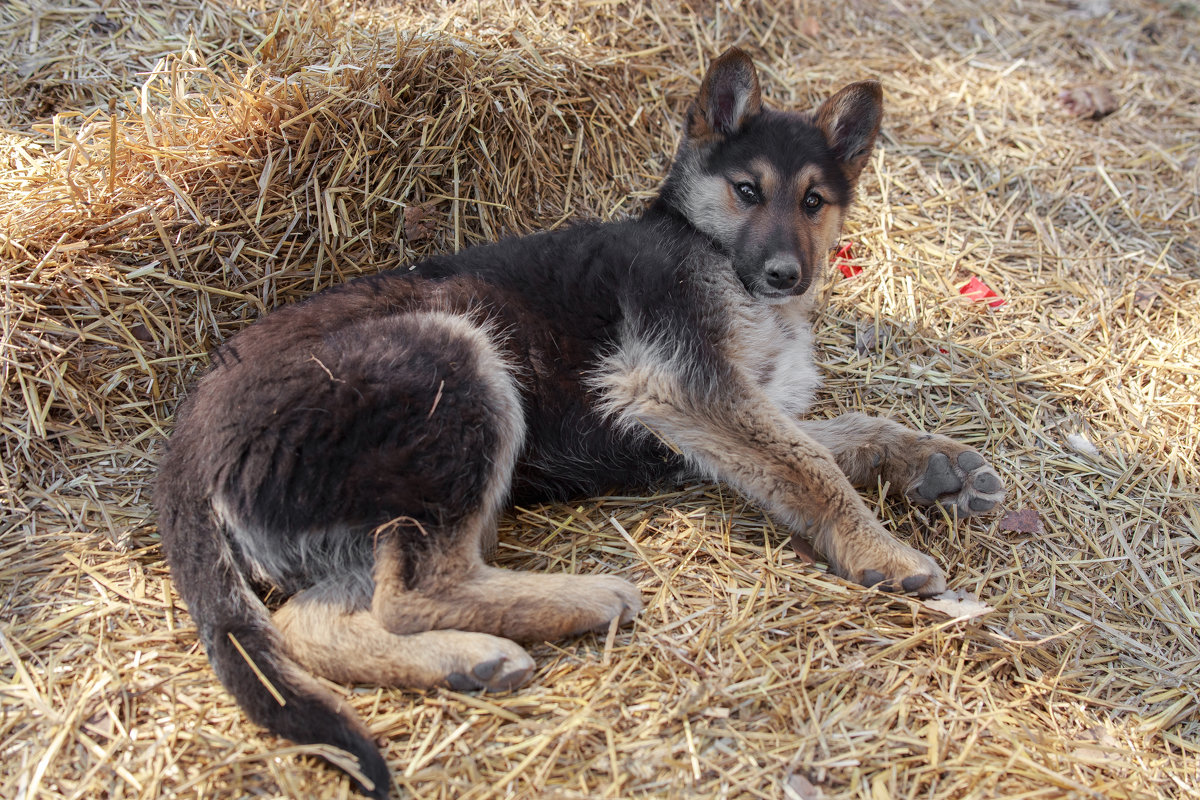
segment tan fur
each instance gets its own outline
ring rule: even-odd
[[[478,550],[465,536],[461,547],[432,564],[415,588],[406,590],[394,579],[395,553],[385,545],[377,553],[375,590],[371,611],[386,629],[394,633],[408,633],[441,628],[480,631],[525,642],[554,639],[608,626],[612,619],[631,620],[642,606],[637,589],[624,580],[611,576],[525,573],[486,566]]]
[[[923,590],[933,592],[944,590],[946,578],[934,560],[894,539],[881,525],[851,485],[828,449],[804,433],[800,426],[750,384],[724,385],[718,399],[698,405],[696,396],[684,390],[669,364],[648,359],[631,363],[605,383],[610,406],[618,414],[638,420],[677,445],[703,471],[734,486],[756,501],[783,523],[806,532],[839,572],[860,581],[872,570],[896,582],[914,576],[926,576]]]
[[[326,602],[307,592],[293,598],[274,614],[274,622],[283,636],[287,652],[303,667],[313,673],[337,682],[420,688],[444,686],[450,674],[469,674],[486,664],[496,664],[499,668],[490,681],[480,681],[490,688],[508,688],[521,682],[533,667],[533,661],[520,646],[507,639],[482,633],[453,630],[430,630],[407,635],[397,635],[387,631],[376,616],[368,610],[347,611],[338,604]]]
[[[479,675],[481,669],[495,668],[475,683],[491,689],[510,688],[522,682],[534,665],[531,659],[514,641],[542,641],[607,627],[614,618],[627,623],[642,609],[637,588],[617,577],[514,572],[484,565],[478,553],[461,552],[438,560],[435,571],[424,577],[416,590],[405,590],[389,576],[395,575],[396,559],[386,546],[377,556],[377,581],[370,609],[347,608],[339,588],[326,586],[298,594],[275,613],[274,620],[293,658],[306,668],[333,681],[424,688],[445,685],[453,675]]]
[[[917,486],[926,475],[930,457],[937,453],[945,454],[955,464],[961,454],[974,452],[971,448],[945,436],[914,431],[890,419],[873,417],[856,412],[825,420],[800,420],[799,424],[802,430],[828,449],[839,466],[853,485],[861,487],[872,487],[879,483],[886,484],[891,493],[903,495],[920,504],[928,505],[932,502],[917,493]],[[969,492],[975,488],[965,482],[962,491]],[[994,493],[998,502],[1003,493]]]

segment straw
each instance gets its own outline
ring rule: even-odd
[[[530,685],[505,696],[334,686],[381,739],[399,785],[414,798],[770,797],[1186,797],[1200,792],[1200,510],[1200,184],[1194,3],[999,4],[617,3],[218,3],[9,3],[0,8],[0,427],[0,753],[0,797],[348,797],[349,779],[312,757],[324,751],[275,739],[251,724],[215,680],[162,559],[148,492],[174,410],[214,346],[271,309],[336,283],[507,234],[638,212],[672,156],[682,114],[709,59],[730,43],[747,47],[760,65],[764,96],[782,106],[805,109],[850,80],[881,79],[887,102],[886,128],[846,227],[858,276],[832,275],[816,330],[826,381],[815,415],[863,411],[954,436],[986,453],[1009,483],[1006,510],[1035,512],[1042,532],[1006,530],[1001,515],[961,521],[866,492],[889,528],[945,565],[952,582],[996,609],[971,621],[952,621],[917,602],[846,584],[793,554],[786,534],[728,488],[706,486],[516,510],[503,520],[498,560],[506,568],[620,574],[642,586],[646,608],[632,627],[531,647],[538,666]],[[1062,90],[1082,85],[1107,87],[1120,107],[1102,120],[1080,119],[1058,100]],[[995,309],[957,292],[974,275],[1007,301]]]

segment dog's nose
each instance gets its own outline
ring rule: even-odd
[[[793,288],[800,276],[799,265],[791,261],[773,260],[766,265],[765,271],[767,282],[773,289],[786,290]]]

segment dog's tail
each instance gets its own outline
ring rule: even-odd
[[[160,532],[175,583],[187,606],[218,678],[252,720],[276,734],[301,744],[328,744],[349,754],[352,758],[326,757],[330,762],[348,772],[365,795],[382,800],[389,796],[390,774],[387,764],[354,712],[320,684],[287,655],[280,633],[273,625],[268,612],[247,581],[209,504],[180,482],[160,479],[157,494]]]

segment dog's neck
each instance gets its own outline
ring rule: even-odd
[[[668,187],[664,186],[650,204],[642,213],[641,220],[655,226],[665,234],[677,240],[697,240],[706,244],[712,251],[726,256],[730,255],[718,241],[695,226],[682,210],[671,201]]]

